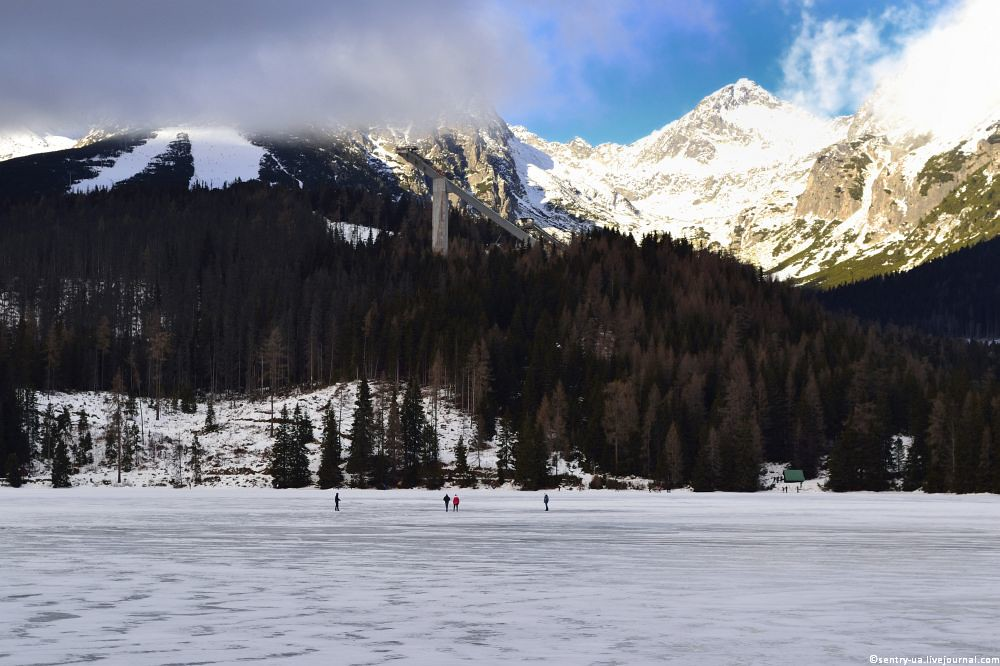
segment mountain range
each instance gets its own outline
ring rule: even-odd
[[[781,99],[743,78],[709,95],[687,114],[631,144],[591,145],[579,138],[565,143],[548,141],[519,126],[510,126],[492,111],[469,112],[430,129],[315,127],[296,132],[245,133],[229,127],[171,127],[152,129],[99,129],[78,140],[27,133],[0,137],[0,195],[81,192],[139,182],[212,187],[253,179],[302,187],[332,181],[389,191],[427,192],[424,181],[393,150],[398,144],[413,144],[436,165],[509,218],[528,217],[548,228],[571,233],[598,224],[632,234],[668,233],[744,259],[781,278],[827,286],[915,266],[959,248],[1000,234],[1000,109],[984,109],[981,120],[965,125],[942,121],[932,126],[915,124],[897,111],[894,101],[877,90],[855,115],[824,119]]]

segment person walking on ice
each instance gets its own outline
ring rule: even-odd
[[[449,510],[449,506],[451,501],[451,497],[446,493],[444,497],[444,501],[446,512]]]
[[[335,494],[335,511],[339,511],[340,498],[339,497],[339,492],[338,492],[336,493]]]
[[[543,500],[545,507],[545,511],[549,511],[549,506],[548,508],[549,500],[549,496],[545,493]]]
[[[459,502],[460,504],[459,498],[456,494],[452,499],[453,505],[453,510],[457,512],[459,508]]]

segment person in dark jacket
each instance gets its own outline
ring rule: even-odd
[[[449,509],[449,506],[451,501],[451,497],[447,494],[444,497],[444,502],[446,510],[446,513]]]
[[[454,496],[452,501],[453,503],[453,511],[457,511],[459,509],[459,505],[460,501],[458,495]]]
[[[339,492],[338,492],[336,493],[335,494],[335,511],[339,511],[340,500],[339,496]]]
[[[548,503],[549,505],[549,497],[546,493],[543,500],[545,507],[545,511],[549,511]]]

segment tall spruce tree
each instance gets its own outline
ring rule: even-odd
[[[358,392],[351,431],[351,443],[346,470],[352,474],[352,483],[358,487],[367,487],[371,470],[374,437],[373,432],[373,408],[370,388],[366,378],[362,378]]]
[[[455,460],[455,482],[461,487],[468,487],[471,476],[467,458],[467,448],[464,442],[464,436],[460,436],[454,448]]]
[[[48,403],[42,419],[41,428],[41,457],[46,460],[52,459],[57,437],[56,418],[52,404]]]
[[[310,416],[307,409],[301,409],[297,403],[295,410],[294,418],[297,437],[302,444],[307,444],[315,441],[313,426]]]
[[[424,448],[424,439],[423,434],[426,423],[426,418],[423,410],[420,389],[415,378],[411,378],[404,396],[400,417],[401,442],[403,451],[402,478],[404,487],[412,487],[420,483],[421,459],[421,454]]]
[[[202,482],[202,460],[203,454],[202,447],[199,440],[197,432],[194,432],[190,454],[190,459],[191,481],[192,485],[200,485]]]
[[[299,427],[299,422],[289,414],[287,406],[283,406],[280,413],[280,422],[278,427],[275,431],[274,442],[272,450],[272,485],[276,488],[296,488],[308,486],[312,481],[309,466],[307,446],[304,440],[304,433]]]
[[[510,474],[513,466],[513,450],[515,443],[515,434],[510,423],[509,417],[505,415],[498,420],[496,440],[497,472],[499,483],[503,483],[510,478]]]
[[[278,427],[273,429],[273,440],[271,454],[271,464],[272,486],[276,488],[290,488],[290,472],[291,464],[290,460],[293,436],[289,426],[289,415],[287,406],[283,406],[280,413]]]
[[[23,472],[21,463],[16,453],[10,452],[7,456],[5,464],[5,478],[10,486],[16,488],[20,487],[23,483]]]
[[[14,387],[9,369],[0,352],[0,460],[3,464],[3,473],[12,487],[21,485],[23,469],[29,465],[32,449],[28,433],[31,417],[26,407],[28,395],[34,396],[34,391],[25,391],[20,397]]]
[[[56,441],[52,457],[51,480],[53,488],[67,488],[71,486],[70,477],[71,469],[71,465],[68,453],[67,437],[63,436],[59,436]]]
[[[320,488],[325,489],[338,488],[343,485],[343,473],[341,469],[342,457],[339,428],[332,405],[328,403],[323,415],[323,433],[321,443],[321,459],[318,474],[318,484]]]
[[[427,489],[439,489],[443,484],[439,451],[439,440],[435,427],[429,423],[424,426],[423,433],[423,445],[421,461],[422,467],[422,475]]]
[[[391,469],[394,473],[398,472],[403,466],[402,426],[395,388],[390,394],[387,421],[385,432],[385,441],[384,450]]]
[[[203,431],[206,433],[210,433],[216,431],[218,427],[214,405],[214,400],[213,396],[210,392],[207,399],[206,413]]]
[[[313,441],[311,422],[301,416],[289,430],[289,436],[290,446],[288,454],[288,487],[299,488],[312,485],[312,479],[309,464],[307,443]]]
[[[676,423],[671,423],[664,443],[657,470],[657,477],[661,484],[668,489],[677,488],[683,485],[683,448],[681,444],[679,432]]]
[[[88,465],[94,462],[93,457],[93,440],[90,428],[88,416],[86,411],[81,409],[79,413],[79,417],[77,429],[78,434],[77,455],[77,463],[79,466]]]
[[[535,419],[528,417],[518,435],[514,448],[514,480],[521,484],[523,490],[537,490],[548,486],[549,478],[548,457],[543,438],[535,424]]]
[[[119,462],[124,427],[123,414],[119,403],[116,400],[116,405],[108,419],[108,423],[105,433],[104,464],[111,466],[117,466]]]

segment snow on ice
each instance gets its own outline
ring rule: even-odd
[[[540,493],[462,490],[459,513],[444,513],[439,491],[341,491],[342,511],[333,513],[332,491],[309,490],[120,488],[0,488],[0,571],[0,664],[109,663],[425,664],[542,662],[563,664],[866,663],[869,655],[1000,655],[995,597],[1000,581],[1000,497],[907,494],[711,494],[549,490],[552,511],[544,513]]]

